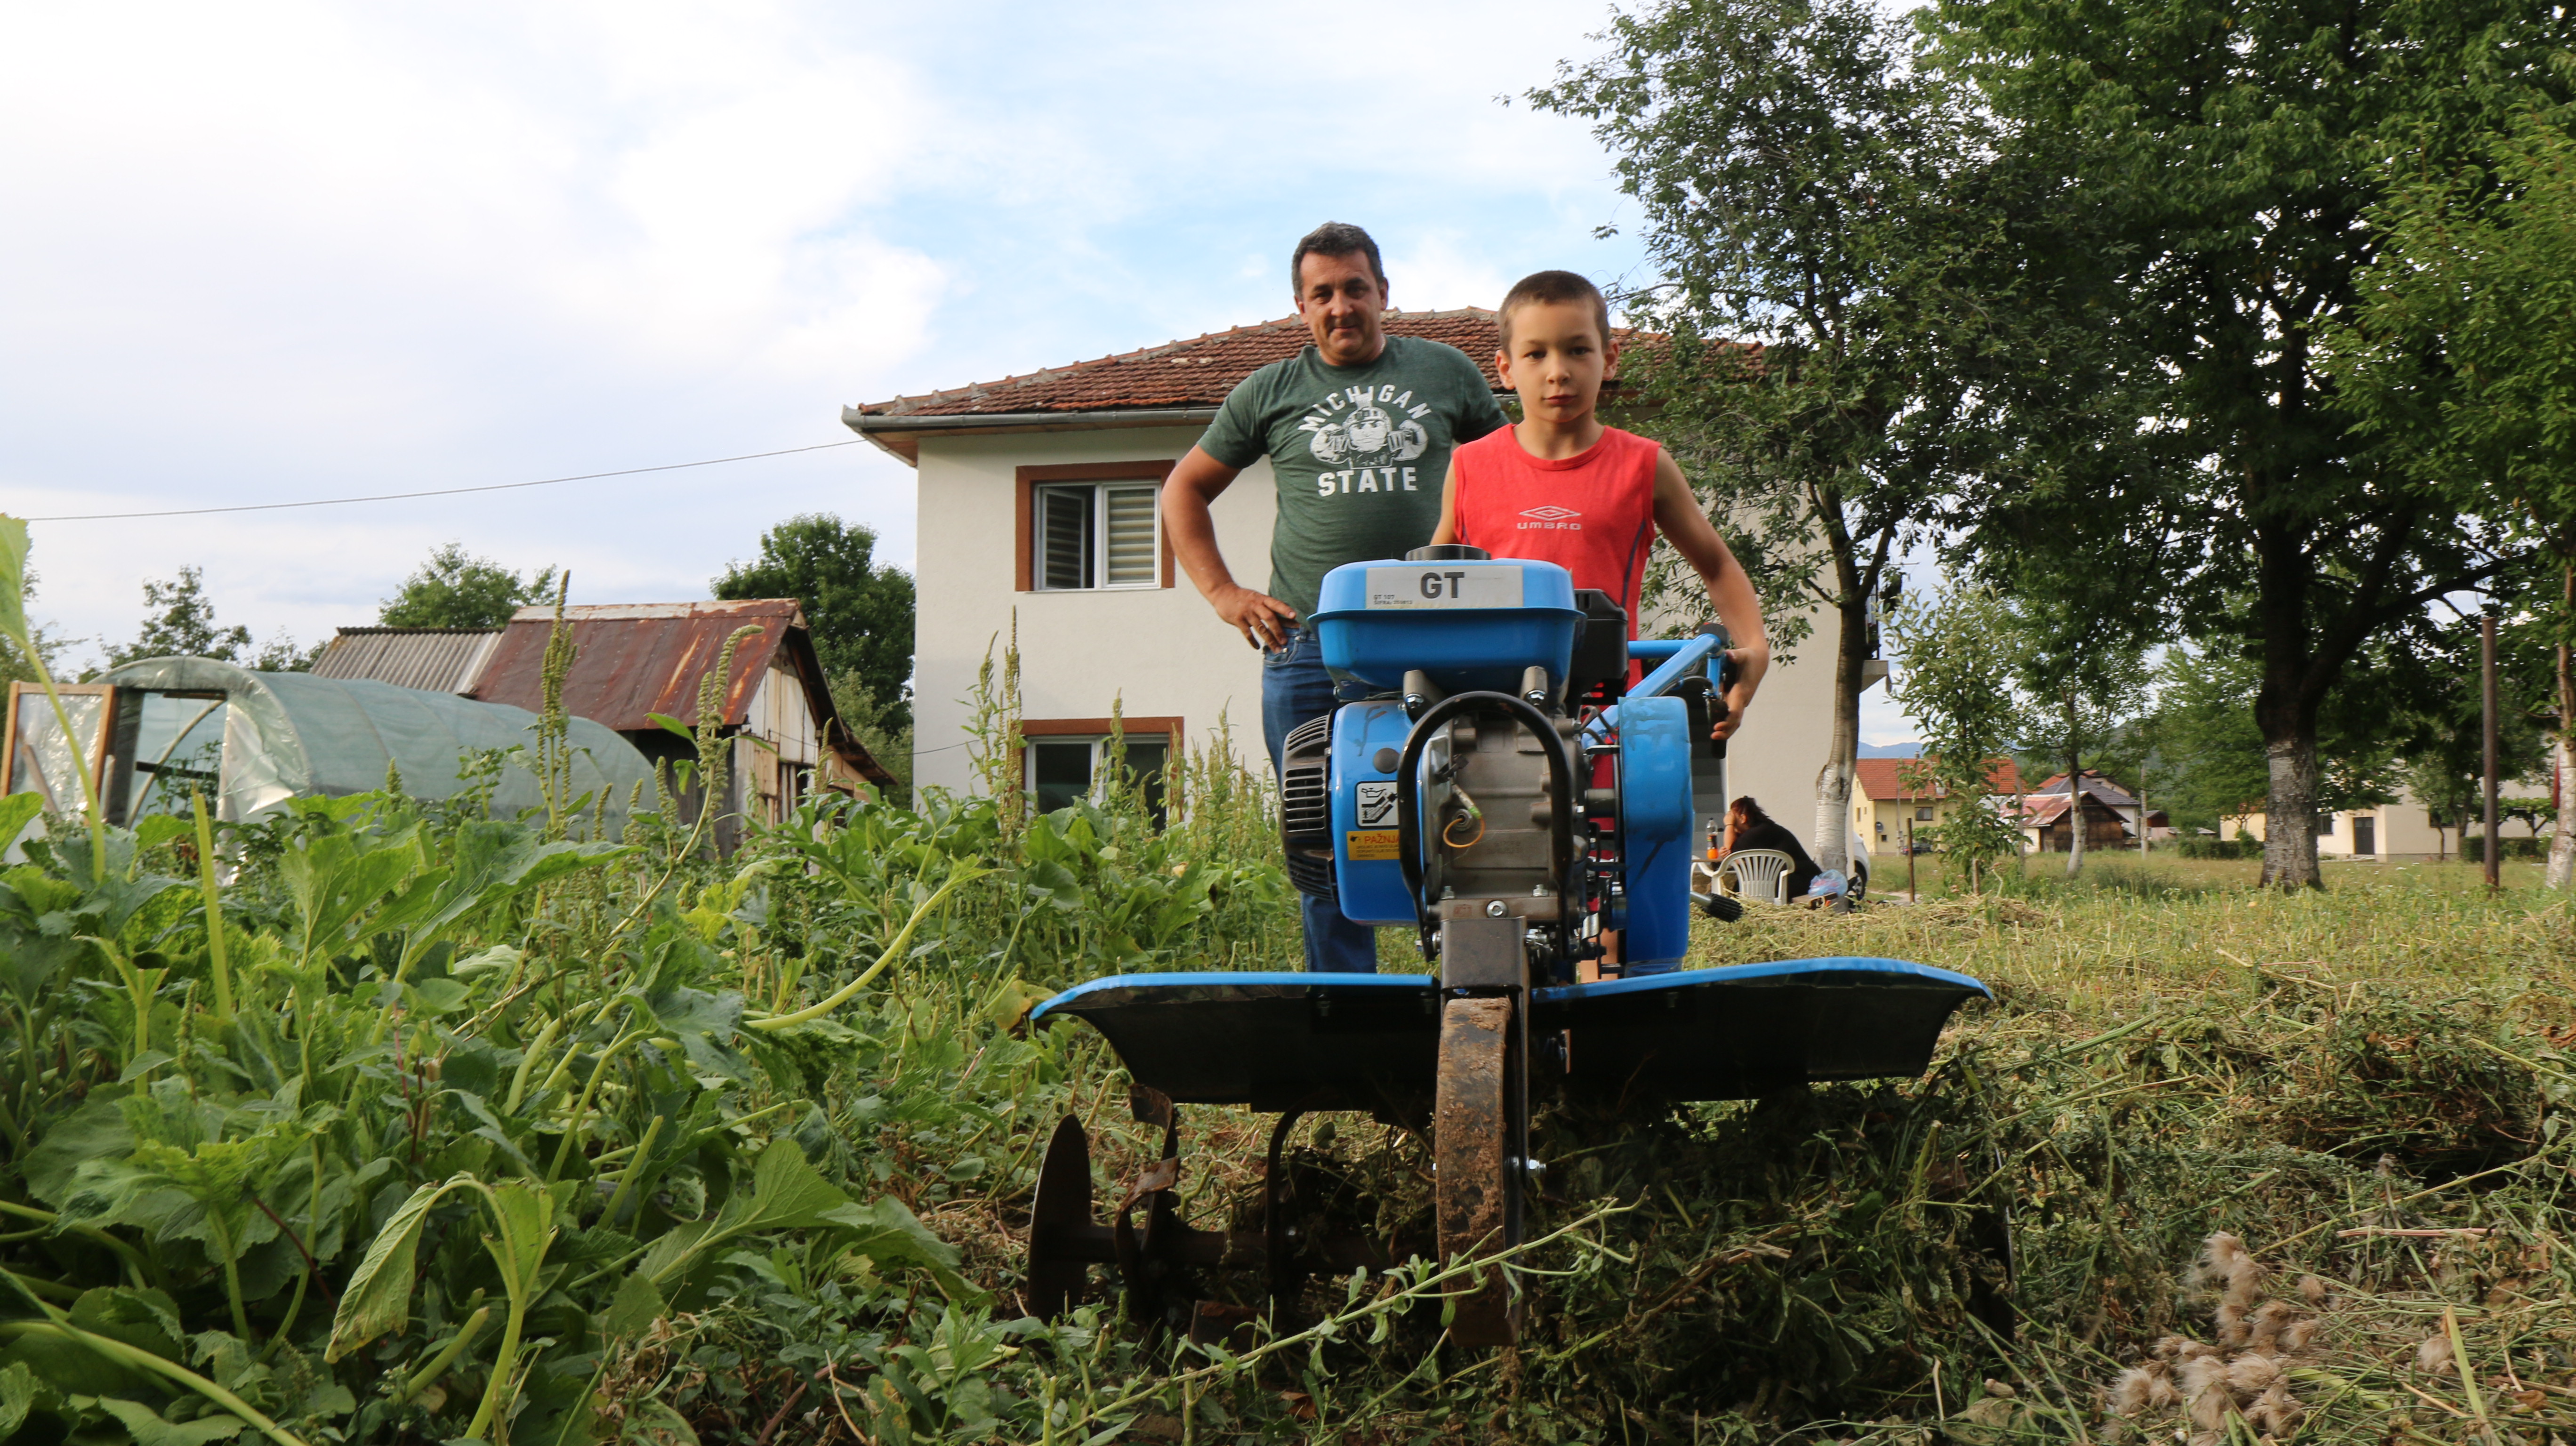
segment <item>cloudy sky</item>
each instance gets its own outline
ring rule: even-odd
[[[0,509],[30,517],[261,503],[511,482],[843,441],[840,405],[962,384],[1286,314],[1285,249],[1320,219],[1358,220],[1384,244],[1398,306],[1491,305],[1518,274],[1563,265],[1608,282],[1643,278],[1635,240],[1593,233],[1634,219],[1582,125],[1499,103],[1594,50],[1607,7],[1503,1],[1339,8],[1321,30],[1268,7],[735,3],[42,6],[0,7]],[[716,468],[489,495],[262,513],[34,526],[39,615],[77,637],[130,638],[141,619],[140,582],[201,565],[221,620],[309,641],[362,621],[430,548],[453,540],[513,567],[569,566],[575,602],[690,599],[776,519],[823,510],[876,527],[888,558],[913,564],[912,473],[862,444]],[[1874,691],[1866,736],[1907,736]]]

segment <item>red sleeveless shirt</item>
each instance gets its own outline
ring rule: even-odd
[[[1536,458],[1521,447],[1511,426],[1454,449],[1451,460],[1456,476],[1455,541],[1484,549],[1494,556],[1546,560],[1569,569],[1574,587],[1605,591],[1626,611],[1628,636],[1636,637],[1643,574],[1654,539],[1653,491],[1660,444],[1611,427],[1593,447],[1564,461]]]

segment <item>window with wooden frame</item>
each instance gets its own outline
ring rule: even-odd
[[[87,812],[87,793],[81,780],[86,774],[90,787],[104,796],[110,763],[110,739],[117,711],[117,688],[105,685],[56,685],[62,711],[59,717],[41,685],[12,681],[8,695],[5,742],[0,742],[7,793],[37,794],[46,812],[76,814]]]
[[[1021,772],[1034,810],[1043,813],[1065,807],[1079,799],[1101,797],[1108,779],[1112,719],[1022,720]],[[1126,770],[1158,827],[1166,823],[1171,800],[1166,774],[1181,750],[1182,720],[1176,717],[1136,717],[1121,720]]]
[[[1020,467],[1016,474],[1016,586],[1019,591],[1096,591],[1168,588],[1174,584],[1174,564],[1159,518],[1159,488],[1174,464],[1171,458],[1123,462]]]

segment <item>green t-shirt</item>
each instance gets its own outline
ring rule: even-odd
[[[1321,577],[1333,567],[1355,561],[1395,558],[1428,541],[1438,525],[1441,490],[1452,448],[1508,424],[1479,366],[1454,347],[1424,339],[1390,336],[1378,359],[1361,367],[1326,366],[1315,346],[1258,370],[1233,389],[1198,446],[1219,462],[1239,469],[1266,455],[1275,473],[1277,497],[1268,592],[1306,616],[1315,609]]]

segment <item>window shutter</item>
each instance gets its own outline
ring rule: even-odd
[[[1080,589],[1092,586],[1090,514],[1094,489],[1087,487],[1058,487],[1041,490],[1041,586],[1048,589]]]
[[[1156,488],[1146,485],[1105,488],[1104,520],[1106,567],[1101,586],[1153,586],[1159,577],[1156,526]]]

